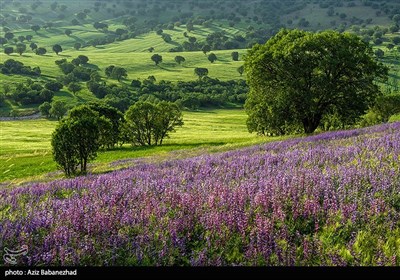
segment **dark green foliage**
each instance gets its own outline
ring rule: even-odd
[[[81,87],[79,83],[78,83],[73,82],[68,85],[68,90],[74,93],[75,94],[79,91],[80,91],[82,87]]]
[[[38,25],[35,25],[31,26],[31,28],[37,35],[37,33],[40,29],[40,26]]]
[[[244,72],[244,65],[242,65],[238,67],[237,70],[240,75],[241,77]]]
[[[151,56],[151,60],[156,64],[154,65],[157,65],[162,62],[162,56],[158,54],[155,54]]]
[[[235,52],[232,52],[231,55],[233,61],[238,61],[239,59],[239,54],[236,50]]]
[[[14,52],[14,48],[12,47],[5,47],[4,49],[4,53],[8,55],[12,54]]]
[[[11,32],[6,32],[4,36],[6,40],[7,39],[9,41],[13,39],[14,38],[14,34]]]
[[[185,63],[185,58],[182,56],[176,56],[174,60],[179,64],[183,63],[184,61]]]
[[[50,81],[45,84],[45,88],[52,91],[56,92],[60,91],[63,87],[64,86],[60,83],[56,81]]]
[[[168,137],[169,133],[175,131],[175,127],[184,125],[183,124],[181,111],[177,105],[173,103],[163,101],[156,104],[148,102],[138,102],[129,108],[125,115],[125,118],[127,122],[129,131],[128,137],[130,138],[133,145],[161,145],[164,138]]]
[[[40,47],[36,49],[36,54],[39,55],[43,55],[47,53],[47,51],[44,47]]]
[[[246,102],[246,110],[249,115],[248,126],[250,132],[255,131],[262,134],[270,133],[283,134],[299,131],[301,126],[305,133],[312,133],[320,124],[323,117],[335,112],[344,123],[354,123],[373,103],[379,92],[379,87],[374,83],[378,79],[384,81],[387,77],[387,68],[375,61],[371,47],[362,42],[357,36],[330,31],[315,33],[296,30],[282,30],[264,45],[258,45],[252,48],[246,57],[245,68],[250,88],[249,98]]]
[[[49,111],[50,115],[51,116],[56,118],[59,120],[65,115],[68,110],[68,109],[65,102],[58,100],[59,101],[54,101],[51,103],[51,107]]]
[[[374,53],[375,53],[376,57],[381,58],[385,57],[384,56],[384,51],[381,49],[376,49]]]
[[[32,42],[31,44],[30,42],[30,47],[32,51],[34,51],[38,48],[37,44]]]
[[[210,53],[208,56],[208,60],[212,63],[216,61],[217,60],[217,56],[213,53]]]
[[[380,117],[383,122],[387,122],[392,115],[399,114],[400,112],[400,94],[392,94],[390,95],[383,95],[378,97],[372,109],[372,111],[376,113]]]
[[[45,102],[39,106],[39,110],[42,116],[49,117],[50,115],[51,104],[49,102]]]
[[[208,45],[204,45],[201,50],[202,50],[202,51],[205,55],[206,53],[211,51],[211,47]]]
[[[16,46],[16,47],[15,51],[20,55],[26,51],[26,45],[22,43],[18,43]]]
[[[80,174],[87,174],[87,162],[94,159],[97,155],[97,152],[99,148],[99,138],[100,134],[99,127],[100,118],[97,112],[91,110],[88,106],[82,105],[71,110],[68,117],[60,122],[52,136],[53,158],[64,171],[67,176],[71,176],[76,175],[78,167],[80,165]]]
[[[95,103],[88,103],[89,108],[98,113],[100,117],[103,117],[106,121],[101,123],[102,125],[100,131],[100,146],[108,149],[113,148],[120,140],[120,136],[122,129],[123,124],[124,125],[125,121],[124,116],[119,110],[104,103],[97,102]],[[109,126],[107,123],[108,120]]]
[[[74,48],[77,50],[78,50],[82,47],[81,43],[78,42],[74,44]]]
[[[9,60],[4,61],[4,63],[0,63],[0,69],[1,73],[6,74],[15,74],[33,76],[39,76],[41,75],[41,71],[39,67],[36,67],[32,68],[29,66],[24,66],[23,62],[16,61],[12,59],[7,59]]]
[[[198,79],[201,79],[206,76],[208,75],[208,69],[206,68],[200,68],[198,67],[194,69],[194,73],[200,78]]]
[[[59,44],[55,44],[52,48],[53,50],[57,55],[61,52],[62,52],[62,48]]]

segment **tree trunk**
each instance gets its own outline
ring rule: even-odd
[[[84,174],[86,174],[87,163],[87,159],[85,159],[87,158],[83,159],[83,165],[81,169],[81,173]]]
[[[306,134],[310,134],[314,132],[319,125],[320,124],[321,116],[317,115],[310,118],[305,118],[302,120],[304,131]]]

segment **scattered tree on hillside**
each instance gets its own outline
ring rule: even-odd
[[[74,44],[74,48],[77,50],[78,50],[82,47],[81,43],[78,42]]]
[[[45,86],[46,89],[56,92],[60,91],[63,87],[63,84],[60,83],[56,81],[50,81],[46,83]]]
[[[3,38],[4,37],[0,37],[0,45],[3,45],[7,43],[7,39]]]
[[[37,35],[37,33],[40,29],[40,26],[38,25],[33,25],[32,27],[31,25],[31,30],[33,30]]]
[[[18,43],[16,46],[16,47],[15,51],[20,55],[22,55],[26,50],[26,45],[22,43]]]
[[[162,145],[163,139],[167,138],[169,133],[175,131],[175,127],[183,125],[182,113],[178,106],[174,103],[163,101],[156,104],[154,103],[139,101],[129,108],[125,115],[129,130],[129,134],[132,144],[147,145]]]
[[[210,53],[208,56],[208,60],[212,63],[216,61],[217,60],[217,56],[213,53]]]
[[[53,50],[57,55],[61,52],[62,52],[62,48],[59,44],[55,44],[52,48]]]
[[[206,53],[211,51],[211,47],[210,46],[206,44],[206,45],[203,46],[201,50],[202,50],[202,51],[206,56]]]
[[[151,56],[151,60],[156,63],[154,64],[157,65],[162,62],[162,56],[158,54],[155,54]]]
[[[67,29],[64,31],[65,35],[70,36],[72,33],[73,32],[69,29]]]
[[[186,25],[186,28],[188,32],[190,32],[194,30],[194,26],[192,22],[188,22]]]
[[[93,25],[94,28],[97,29],[107,30],[108,28],[108,24],[105,23],[95,22]]]
[[[400,36],[396,36],[392,38],[392,42],[396,45],[400,44]]]
[[[45,102],[43,103],[39,106],[39,110],[42,116],[46,117],[46,118],[50,117],[50,113],[51,105],[49,102]]]
[[[51,108],[49,112],[51,116],[55,117],[58,121],[59,120],[65,115],[68,110],[68,109],[65,102],[58,100],[57,101],[53,101],[51,104]]]
[[[115,32],[118,36],[121,36],[129,32],[125,29],[119,28],[117,28]]]
[[[190,36],[188,39],[188,41],[192,44],[194,44],[197,40],[197,38],[193,36]]]
[[[30,47],[32,51],[34,51],[38,48],[37,44],[32,42],[31,44],[30,42]]]
[[[83,55],[80,55],[76,58],[81,62],[79,63],[84,65],[88,63],[89,59],[87,56]]]
[[[357,36],[347,33],[343,34],[332,31],[327,31],[316,33],[297,30],[282,30],[263,45],[257,45],[252,48],[246,58],[245,67],[250,90],[245,107],[249,117],[247,123],[250,132],[284,134],[296,131],[302,126],[305,133],[312,133],[320,125],[322,118],[334,112],[343,123],[350,124],[355,122],[373,103],[380,90],[375,82],[377,79],[386,80],[388,69],[374,59],[372,49]]]
[[[392,19],[395,24],[400,24],[400,14],[397,14],[393,15]]]
[[[112,72],[115,67],[114,65],[111,65],[105,68],[105,73],[107,77],[111,77]]]
[[[4,49],[4,53],[8,55],[12,54],[14,52],[14,48],[12,47],[5,47]]]
[[[28,42],[30,42],[32,40],[33,36],[31,35],[26,35],[26,37],[25,37]]]
[[[206,68],[196,68],[195,67],[194,72],[199,78],[200,81],[202,78],[207,76],[208,74],[208,69]]]
[[[381,58],[383,58],[385,53],[384,52],[382,49],[376,49],[374,53],[375,53],[376,57]]]
[[[44,47],[40,47],[36,49],[36,54],[39,55],[43,55],[47,53],[47,51]]]
[[[14,34],[11,32],[6,32],[4,36],[8,41],[10,41],[14,38]]]
[[[231,53],[232,60],[234,61],[238,61],[239,59],[239,53],[236,51],[235,51]]]
[[[72,94],[75,94],[82,89],[81,85],[78,83],[73,82],[68,85],[68,90],[72,92],[74,93]]]
[[[149,47],[148,50],[151,54],[154,50],[154,47]]]
[[[118,79],[116,80],[121,81],[122,78],[126,78],[127,76],[127,70],[125,68],[119,67],[115,66],[117,67],[114,67],[110,76],[113,78]]]
[[[179,65],[184,62],[185,62],[185,58],[182,56],[176,56],[175,58],[175,62],[179,64]]]
[[[238,67],[237,70],[237,71],[240,75],[241,77],[244,72],[244,65],[242,65]]]
[[[87,16],[87,14],[83,12],[80,12],[76,15],[79,20],[83,21]]]

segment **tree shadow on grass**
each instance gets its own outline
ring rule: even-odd
[[[37,33],[36,35],[43,38],[51,38],[49,36],[45,35],[42,33]]]
[[[176,69],[171,69],[160,66],[159,67],[159,68],[169,72],[182,72],[180,70]]]
[[[69,55],[60,54],[57,56],[64,57],[72,57]]]
[[[86,42],[82,39],[74,35],[70,35],[69,37],[73,39],[77,42],[81,43],[85,43]]]

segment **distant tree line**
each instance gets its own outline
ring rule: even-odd
[[[57,92],[62,88],[62,84],[57,83],[52,81],[45,83],[38,81],[33,81],[29,79],[24,83],[18,83],[13,87],[7,85],[7,92],[4,96],[4,98],[21,105],[37,104],[41,104],[44,102],[51,102],[54,95]]]
[[[222,106],[228,103],[240,104],[244,104],[247,95],[248,87],[245,81],[239,80],[222,81],[206,77],[197,81],[179,82],[174,83],[169,81],[162,80],[157,83],[154,77],[152,76],[144,80],[132,80],[131,87],[124,86],[108,85],[103,81],[99,81],[91,80],[87,82],[87,88],[97,97],[105,100],[110,104],[122,111],[125,111],[129,105],[138,101],[149,100],[156,100],[176,102],[183,107],[191,109],[196,109],[202,107]]]

